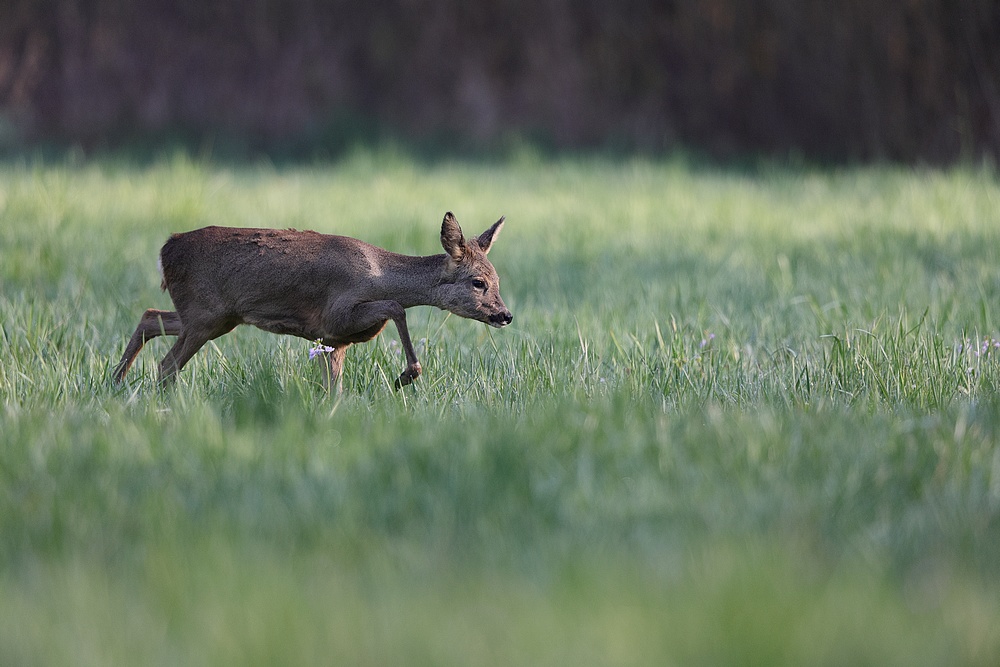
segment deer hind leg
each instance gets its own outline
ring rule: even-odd
[[[152,309],[147,309],[144,313],[123,354],[113,373],[113,380],[116,384],[120,384],[146,342],[161,335],[171,335],[176,336],[182,334],[182,323],[177,312]]]
[[[205,336],[190,335],[186,332],[182,332],[177,341],[160,363],[158,384],[162,387],[170,385],[175,379],[176,375],[203,345],[212,338]]]
[[[172,383],[176,375],[204,344],[229,332],[240,322],[236,320],[214,320],[206,322],[189,321],[180,334],[177,341],[160,363],[159,372],[159,386],[165,386]]]

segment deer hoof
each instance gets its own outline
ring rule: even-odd
[[[409,366],[400,374],[395,383],[395,387],[397,390],[412,383],[420,374],[422,369],[419,363]]]

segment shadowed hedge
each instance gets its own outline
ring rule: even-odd
[[[409,138],[477,147],[493,145],[511,135],[529,135],[558,147],[617,145],[660,151],[682,144],[723,156],[751,152],[840,160],[881,159],[940,162],[1000,153],[1000,5],[990,0],[846,0],[837,4],[818,0],[715,0],[693,3],[668,1],[524,0],[472,3],[455,0],[390,0],[373,2],[145,0],[13,0],[0,6],[0,146],[19,147],[42,140],[105,146],[144,136],[168,133],[221,138],[255,148],[281,145],[328,151],[373,128],[388,128]]]

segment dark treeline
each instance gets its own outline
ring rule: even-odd
[[[6,0],[0,7],[0,143],[24,145],[39,141],[76,142],[92,147],[174,132],[237,138],[252,145],[331,140],[348,119],[416,139],[436,139],[484,147],[512,134],[527,135],[559,147],[622,145],[657,151],[683,145],[721,155],[798,152],[816,159],[851,160],[881,159],[941,162],[984,155],[1000,157],[1000,3],[995,0],[620,0],[613,2],[594,0],[410,0],[351,2],[339,0]]]

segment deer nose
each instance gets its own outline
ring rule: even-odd
[[[511,323],[512,319],[512,315],[509,311],[505,310],[489,316],[489,322],[499,327],[505,326]]]

